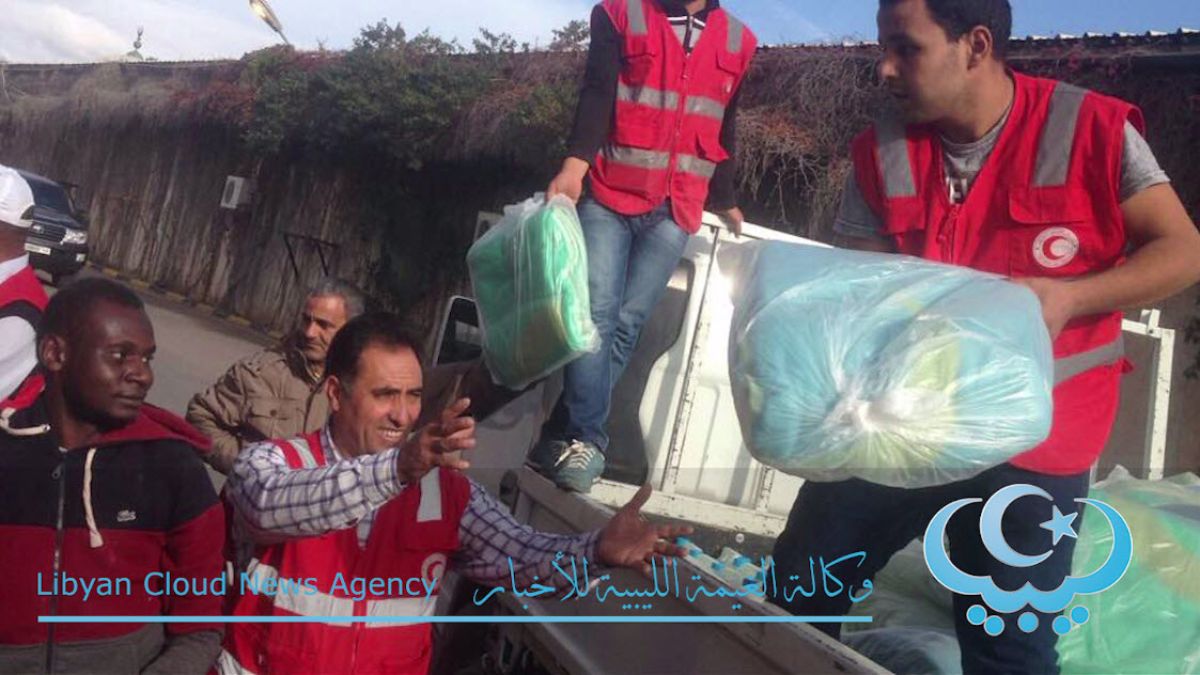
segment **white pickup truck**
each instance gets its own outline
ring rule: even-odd
[[[802,480],[760,465],[744,447],[730,389],[727,358],[733,300],[723,254],[747,240],[772,239],[816,246],[824,245],[747,223],[740,241],[709,213],[701,230],[691,240],[661,302],[649,320],[625,374],[616,386],[609,426],[611,440],[605,477],[587,497],[563,492],[522,464],[561,388],[560,378],[552,377],[522,395],[481,423],[470,474],[507,502],[520,520],[546,531],[579,532],[598,527],[646,481],[656,490],[644,511],[652,517],[685,521],[700,529],[693,540],[710,554],[730,545],[757,562],[783,528]],[[438,672],[561,673],[720,673],[887,672],[881,667],[809,625],[800,623],[528,623],[494,625],[486,635],[465,627],[440,625]],[[1158,327],[1157,311],[1125,324],[1130,351],[1151,373],[1143,457],[1125,463],[1146,467],[1149,478],[1162,477],[1174,333]],[[491,613],[518,616],[628,616],[619,603],[584,600],[520,600],[507,593],[480,609],[471,602],[466,584],[450,578],[442,610],[448,613]],[[434,362],[442,363],[477,355],[481,338],[472,300],[458,295],[447,305],[436,341]],[[729,599],[700,597],[694,603],[668,598],[638,616],[730,616]],[[772,604],[747,602],[735,612],[741,616],[789,616]],[[489,645],[482,664],[462,671],[464,653],[477,653],[481,637]],[[613,580],[630,588],[647,585],[633,572],[619,573]],[[721,583],[700,565],[688,569],[713,585]],[[498,218],[481,213],[477,236]]]

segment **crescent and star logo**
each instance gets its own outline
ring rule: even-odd
[[[980,497],[957,500],[944,507],[934,516],[925,532],[923,547],[927,566],[937,581],[954,593],[967,596],[980,596],[983,604],[976,604],[967,609],[966,616],[971,625],[982,626],[991,637],[1002,634],[1008,625],[1001,614],[1019,614],[1016,625],[1022,632],[1031,633],[1039,626],[1039,617],[1027,608],[1049,614],[1062,612],[1080,595],[1096,594],[1111,588],[1124,576],[1132,560],[1132,538],[1128,525],[1122,516],[1107,503],[1082,497],[1074,501],[1093,507],[1106,519],[1113,534],[1112,549],[1106,561],[1098,570],[1084,577],[1068,576],[1057,589],[1042,591],[1027,583],[1016,591],[998,589],[992,578],[968,574],[959,569],[950,561],[943,542],[947,525],[956,512],[970,504],[984,501]],[[1052,502],[1051,496],[1039,487],[1019,483],[999,490],[984,505],[979,519],[980,533],[985,547],[996,560],[1011,567],[1028,568],[1043,563],[1053,551],[1047,551],[1037,555],[1025,555],[1015,551],[1003,536],[1001,523],[1006,510],[1016,499],[1038,497]],[[1064,514],[1054,505],[1051,519],[1039,525],[1053,534],[1052,546],[1056,546],[1063,537],[1078,538],[1072,524],[1079,513]],[[1060,636],[1087,622],[1091,615],[1084,606],[1075,606],[1070,613],[1053,619],[1052,630]],[[989,614],[989,608],[998,615]]]
[[[1075,259],[1080,247],[1079,237],[1071,230],[1065,227],[1052,227],[1041,232],[1034,241],[1032,250],[1035,260],[1043,267],[1050,269],[1060,268],[1068,264]]]

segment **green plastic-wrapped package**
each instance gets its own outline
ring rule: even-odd
[[[1088,496],[1111,505],[1123,516],[1132,534],[1134,547],[1131,566],[1116,584],[1099,595],[1076,598],[1076,604],[1087,607],[1090,617],[1086,623],[1060,638],[1057,645],[1062,673],[1200,673],[1200,480],[1193,474],[1185,474],[1163,481],[1137,480],[1119,467],[1104,482],[1093,486]],[[1102,566],[1112,550],[1113,532],[1101,515],[1085,512],[1072,565],[1074,576],[1087,575]]]
[[[484,334],[484,355],[495,381],[511,389],[521,389],[573,360],[599,348],[599,337],[590,316],[586,250],[582,229],[573,202],[561,195],[546,202],[538,197],[506,208],[503,219],[472,246],[466,257]]]

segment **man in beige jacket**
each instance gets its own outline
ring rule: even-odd
[[[293,437],[322,428],[328,416],[328,401],[321,386],[327,350],[338,330],[348,321],[364,311],[364,299],[360,292],[345,282],[326,278],[313,287],[306,298],[295,329],[280,344],[238,361],[210,388],[194,397],[188,406],[186,419],[212,440],[212,452],[205,458],[215,470],[227,475],[243,446],[267,439]]]

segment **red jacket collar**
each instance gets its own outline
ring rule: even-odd
[[[96,447],[106,447],[126,443],[142,441],[175,440],[189,444],[202,454],[209,453],[211,445],[210,441],[183,419],[172,413],[152,405],[144,404],[137,418],[129,424],[106,432],[92,445]]]

